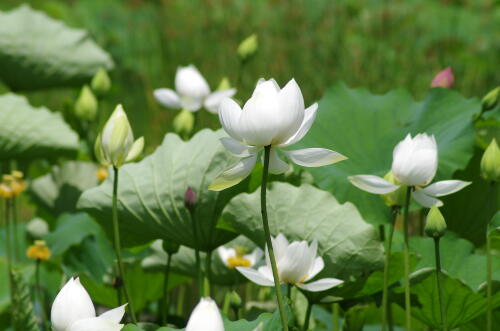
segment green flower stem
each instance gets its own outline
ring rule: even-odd
[[[262,179],[261,190],[261,210],[264,230],[265,234],[266,242],[270,260],[272,267],[272,271],[275,285],[275,289],[279,310],[283,328],[283,331],[288,331],[288,327],[287,318],[284,306],[281,292],[279,276],[270,232],[267,213],[266,190],[267,192],[267,180],[269,169],[269,163],[271,146],[269,145],[265,147],[264,154],[264,162]]]
[[[487,286],[486,290],[487,298],[487,324],[486,331],[492,331],[492,309],[493,305],[492,298],[492,268],[493,270],[492,264],[491,243],[491,239],[489,235],[489,230],[487,227],[486,246],[487,268]]]
[[[34,291],[38,301],[40,306],[40,316],[42,323],[42,329],[45,330],[51,330],[48,326],[48,321],[45,309],[45,297],[44,293],[43,288],[41,285],[40,276],[40,266],[41,262],[40,260],[36,260],[35,271],[35,291]]]
[[[9,281],[11,281],[12,269],[12,254],[11,250],[12,246],[11,240],[10,219],[10,203],[8,199],[5,199],[4,210],[5,232],[6,255],[7,271],[8,269],[9,275]],[[10,288],[12,289],[12,281],[10,284]],[[11,296],[12,298],[12,294],[11,292]]]
[[[112,206],[112,218],[113,222],[114,242],[114,246],[117,259],[118,274],[122,284],[126,300],[128,304],[128,309],[131,316],[132,321],[134,324],[137,322],[134,309],[134,306],[128,291],[127,283],[126,283],[123,264],[121,252],[121,247],[119,227],[118,214],[117,206],[118,198],[118,190],[119,170],[117,167],[113,167],[114,173],[113,189]]]
[[[447,326],[446,315],[444,311],[443,297],[441,279],[441,271],[440,250],[439,246],[440,238],[435,236],[434,241],[435,252],[436,270],[436,280],[438,291],[438,295],[440,310],[440,314],[441,320],[442,330],[445,331],[447,330]]]
[[[13,255],[12,257],[15,264],[18,260],[18,247],[17,233],[18,213],[16,197],[13,197],[10,199],[11,203],[12,223],[11,221],[12,227],[12,233]]]
[[[339,309],[339,304],[337,303],[333,303],[332,306],[332,330],[335,331],[340,331],[339,314],[340,314]]]
[[[163,298],[161,306],[160,306],[162,310],[160,316],[162,316],[162,325],[167,325],[168,313],[169,308],[168,295],[168,291],[169,277],[171,264],[172,254],[168,253],[167,254],[167,258],[166,265],[164,271],[163,295]]]
[[[399,207],[391,207],[392,216],[390,226],[389,238],[387,240],[387,245],[386,250],[383,281],[383,286],[382,309],[382,331],[386,331],[387,329],[388,312],[389,296],[389,269],[391,252],[392,246],[392,242],[394,231],[394,227],[396,219],[399,213]]]
[[[204,292],[204,296],[211,297],[211,274],[212,254],[212,250],[211,250],[206,253],[205,262],[205,275]]]
[[[405,301],[406,323],[406,330],[411,331],[411,308],[410,285],[410,281],[409,276],[410,272],[409,243],[409,209],[412,187],[408,187],[407,189],[404,210],[404,270],[405,292]]]
[[[203,287],[204,279],[203,272],[201,267],[201,263],[200,252],[198,245],[199,241],[198,236],[197,225],[195,219],[195,215],[194,210],[190,209],[191,219],[192,228],[195,244],[195,253],[196,269],[197,275],[198,291],[200,298],[204,293],[204,285]]]
[[[303,325],[303,331],[307,331],[309,327],[309,324],[311,316],[313,304],[309,299],[308,302],[305,318]]]

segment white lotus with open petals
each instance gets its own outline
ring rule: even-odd
[[[263,255],[263,251],[259,248],[255,248],[250,254],[245,254],[244,249],[232,248],[228,248],[223,246],[219,246],[217,250],[220,258],[224,265],[229,268],[233,269],[239,266],[252,267],[260,261]]]
[[[457,180],[447,180],[437,182],[426,187],[432,180],[436,174],[438,162],[438,149],[434,136],[430,136],[425,134],[417,134],[413,139],[409,133],[394,149],[391,172],[397,184],[392,183],[383,178],[373,175],[360,175],[350,176],[349,179],[353,185],[365,191],[376,194],[387,194],[395,191],[402,186],[413,187],[412,196],[418,203],[425,207],[430,207],[435,206],[439,207],[443,205],[442,201],[436,198],[454,193],[460,190],[472,182]]]
[[[232,99],[227,98],[220,104],[219,115],[221,125],[230,137],[222,138],[221,142],[230,153],[242,159],[232,167],[220,174],[210,186],[210,190],[219,191],[239,183],[250,174],[257,160],[258,153],[266,146],[271,146],[269,166],[269,172],[273,174],[280,174],[285,172],[291,167],[279,157],[278,149],[289,146],[297,142],[305,136],[315,119],[318,106],[316,103],[306,109],[301,91],[294,79],[290,80],[281,90],[275,80],[259,81],[251,97],[245,104],[243,109]],[[335,163],[347,159],[343,155],[332,150],[321,148],[310,148],[292,151],[283,151],[284,155],[293,162],[299,165],[309,167],[318,167]]]
[[[317,256],[317,251],[318,245],[315,239],[309,247],[307,241],[295,241],[290,244],[283,234],[278,234],[277,238],[272,238],[272,243],[275,255],[280,282],[294,285],[306,291],[317,292],[327,290],[343,283],[343,281],[335,278],[325,278],[310,282],[324,267],[324,262],[322,258]],[[245,267],[237,267],[238,271],[251,281],[262,286],[274,286],[273,274],[267,248],[266,251],[266,265],[256,269]]]
[[[106,312],[97,317],[93,303],[89,295],[78,279],[71,278],[61,290],[56,297],[52,306],[51,313],[51,320],[53,331],[119,331],[123,326],[120,322],[125,313],[125,305],[119,307]]]
[[[208,83],[195,66],[190,65],[185,67],[178,67],[175,79],[175,91],[167,88],[161,88],[154,90],[153,94],[158,102],[165,107],[175,109],[185,109],[195,113],[203,106],[210,112],[216,114],[222,100],[233,97],[237,90],[232,88],[218,91],[211,93]]]

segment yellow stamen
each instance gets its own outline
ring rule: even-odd
[[[236,256],[234,257],[229,257],[227,260],[228,266],[229,268],[244,267],[249,267],[251,266],[251,262],[250,260],[240,256]]]
[[[34,242],[34,245],[30,246],[27,250],[26,254],[28,258],[41,261],[45,261],[49,259],[51,255],[51,251],[50,250],[46,245],[45,241],[38,240]]]
[[[14,194],[11,187],[7,184],[3,183],[0,183],[0,197],[7,199],[13,198]]]
[[[105,180],[108,176],[108,171],[106,167],[99,167],[96,173],[97,178],[99,182],[101,182]]]

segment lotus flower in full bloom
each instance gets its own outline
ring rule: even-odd
[[[209,297],[203,297],[200,301],[191,314],[186,327],[185,331],[224,331],[224,327],[222,318],[216,303]]]
[[[51,311],[51,321],[53,331],[117,331],[121,330],[123,326],[120,322],[125,312],[125,305],[119,307],[106,312],[96,318],[95,308],[89,295],[78,279],[71,278],[60,291],[54,300]]]
[[[373,175],[357,175],[348,177],[352,184],[361,189],[368,192],[378,194],[387,194],[396,191],[402,186],[413,187],[412,196],[418,203],[425,207],[439,206],[443,205],[442,201],[436,198],[454,193],[460,190],[471,183],[459,180],[447,180],[441,181],[428,185],[432,180],[436,174],[438,162],[438,150],[434,135],[433,137],[425,134],[417,134],[413,139],[409,133],[405,139],[398,143],[393,152],[393,159],[391,172],[395,182],[396,183],[392,183],[383,178]]]
[[[269,165],[269,172],[273,174],[280,174],[285,172],[289,169],[289,165],[281,159],[278,153],[278,149],[292,145],[304,137],[315,120],[318,104],[316,103],[306,109],[301,91],[294,79],[290,80],[282,90],[274,79],[259,81],[251,97],[245,104],[243,109],[232,99],[227,98],[220,104],[219,116],[222,126],[230,137],[221,138],[221,142],[230,153],[242,159],[238,163],[218,176],[210,185],[209,190],[219,191],[232,186],[238,183],[250,174],[257,160],[259,152],[266,146],[271,146]],[[309,167],[317,167],[332,164],[346,159],[346,157],[337,152],[322,148],[309,148],[283,152],[290,160],[299,165]]]
[[[175,87],[176,91],[166,88],[162,88],[154,90],[154,96],[159,103],[168,108],[177,109],[184,109],[192,112],[196,112],[203,106],[211,113],[217,114],[220,103],[223,99],[232,97],[236,93],[236,89],[232,88],[216,91],[211,93],[208,83],[195,66],[191,65],[184,67],[178,67],[175,79]]]
[[[315,239],[309,247],[307,241],[295,241],[290,244],[283,234],[278,234],[277,238],[271,238],[276,260],[279,277],[280,282],[294,285],[304,290],[308,291],[317,292],[326,290],[343,283],[343,281],[335,278],[325,278],[310,282],[324,267],[324,262],[322,257],[317,257],[317,251],[318,245]],[[256,269],[245,267],[237,267],[237,270],[250,280],[255,283],[262,286],[274,286],[272,270],[267,248],[266,250],[266,265]]]
[[[244,249],[236,248],[227,248],[221,245],[217,250],[220,258],[224,265],[232,269],[238,267],[238,266],[251,267],[258,263],[261,259],[263,255],[263,251],[259,248],[255,248],[250,254],[244,254],[246,253]]]

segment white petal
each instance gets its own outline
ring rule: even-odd
[[[279,93],[278,95],[280,106],[275,110],[279,112],[278,116],[282,119],[280,125],[277,129],[278,131],[273,140],[273,144],[281,144],[285,142],[295,135],[302,125],[305,115],[305,110],[303,97],[300,88],[294,79],[291,79]]]
[[[251,265],[252,266],[253,266],[258,263],[261,259],[263,255],[263,251],[260,248],[256,247],[251,254],[248,254],[244,256],[244,257],[250,261]]]
[[[157,101],[163,106],[170,108],[177,109],[181,108],[181,104],[180,99],[177,93],[174,91],[170,89],[166,88],[161,88],[153,91],[154,96]]]
[[[440,181],[432,184],[420,190],[427,195],[436,197],[448,195],[454,193],[471,184],[471,182],[462,181],[460,180],[447,180],[443,181]]]
[[[299,242],[295,241],[290,244],[287,249],[284,257],[280,259],[277,266],[279,271],[280,276],[280,280],[286,283],[296,284],[303,280],[307,275],[311,264],[309,248],[307,242],[303,241]]]
[[[251,281],[259,285],[264,286],[273,286],[274,282],[256,270],[251,268],[241,267],[237,267],[236,269],[245,277]]]
[[[281,233],[280,233],[274,238],[272,238],[272,244],[275,255],[276,260],[277,262],[284,256],[289,245],[289,242],[285,236]],[[266,260],[269,261],[268,256],[266,256]],[[266,250],[266,255],[268,255],[267,248]],[[270,265],[270,261],[266,264]]]
[[[427,195],[419,189],[418,189],[413,192],[412,193],[413,198],[421,205],[425,207],[430,208],[433,206],[435,206],[439,207],[443,205],[442,201],[431,196]]]
[[[299,287],[307,291],[316,292],[324,291],[336,286],[337,286],[343,283],[343,281],[338,279],[332,278],[325,278],[316,281],[305,284],[303,283],[299,284],[295,284]]]
[[[362,190],[372,193],[377,194],[385,194],[396,191],[400,187],[399,185],[395,185],[384,179],[380,177],[372,175],[357,175],[353,176],[349,176],[348,178],[351,183],[355,186]]]
[[[54,331],[65,331],[75,322],[81,319],[96,317],[95,309],[90,296],[81,284],[78,278],[76,279],[71,278],[56,296],[51,309],[51,320]]]
[[[258,148],[254,146],[249,146],[242,143],[232,138],[226,137],[220,139],[221,142],[228,151],[235,156],[240,157],[247,157],[258,152],[260,148]]]
[[[290,169],[290,165],[282,160],[279,157],[275,148],[272,148],[270,152],[269,167],[269,172],[272,174],[280,174],[284,173]]]
[[[72,324],[66,331],[121,331],[123,324],[116,323],[108,320],[97,317],[92,318],[82,319]]]
[[[253,155],[253,156],[243,159],[231,168],[225,171],[218,176],[209,186],[209,190],[216,191],[220,191],[235,185],[239,183],[249,175],[254,167],[257,159],[257,155]]]
[[[215,302],[209,297],[204,297],[206,298],[202,298],[191,314],[187,325],[185,331],[224,331],[224,327],[222,318],[219,310]]]
[[[315,277],[324,267],[324,262],[322,258],[323,257],[316,257],[316,260],[315,258],[314,263],[311,269],[309,270],[307,279],[304,281],[306,281]]]
[[[317,114],[318,105],[319,104],[315,103],[306,109],[305,108],[305,113],[303,121],[300,127],[296,133],[286,141],[282,144],[278,146],[282,147],[288,146],[297,142],[303,138],[307,133],[314,122]]]
[[[220,258],[224,265],[228,266],[228,261],[227,263],[228,258],[233,257],[237,254],[233,248],[227,248],[223,246],[219,246],[217,250]]]
[[[204,99],[200,97],[200,98],[191,97],[189,96],[182,95],[180,96],[181,108],[187,110],[191,112],[195,112],[201,109],[203,102]]]
[[[281,89],[278,84],[274,78],[267,80],[263,78],[259,78],[259,79],[256,86],[260,85],[260,84],[268,82],[272,84],[276,91],[278,93]],[[254,92],[255,94],[255,89]]]
[[[125,304],[121,306],[105,312],[106,313],[101,314],[98,318],[106,320],[111,322],[118,323],[121,321],[125,313],[125,308],[127,304]]]
[[[297,150],[291,151],[286,151],[284,152],[290,160],[299,165],[309,167],[318,167],[327,165],[331,164],[347,159],[344,155],[328,149],[318,148],[308,148],[306,149]]]
[[[240,107],[234,100],[230,99],[224,99],[220,105],[219,118],[222,126],[227,133],[233,138],[237,140],[241,141],[242,139],[240,135],[239,122],[241,115],[242,111]]]
[[[177,70],[175,80],[176,91],[177,91],[181,98],[186,97],[193,99],[202,100],[209,95],[210,91],[208,84],[204,78],[195,66],[191,65],[186,67],[179,67]]]
[[[144,137],[140,137],[133,143],[129,151],[125,160],[125,162],[131,162],[138,158],[142,152],[144,148]]]
[[[231,98],[236,93],[236,89],[232,88],[230,89],[223,90],[219,91],[216,91],[210,94],[205,100],[204,105],[207,110],[212,113],[217,114],[219,111],[219,107],[222,101],[227,98]]]

